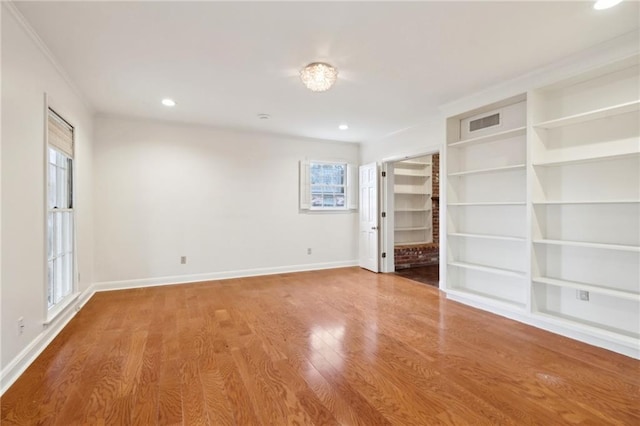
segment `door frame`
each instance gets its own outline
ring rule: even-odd
[[[386,257],[380,259],[380,271],[384,273],[391,273],[395,272],[394,250],[394,189],[393,169],[396,162],[429,155],[440,154],[440,170],[441,176],[439,182],[439,190],[442,200],[443,187],[444,179],[442,178],[443,160],[442,149],[434,149],[418,153],[414,153],[403,155],[388,157],[382,160],[381,170],[386,174],[386,177],[381,179],[380,190],[380,212],[386,212],[386,217],[381,218],[380,255],[386,252]],[[443,268],[442,264],[445,259],[443,256],[443,229],[445,209],[440,204],[439,215],[439,238],[438,242],[440,249],[440,270],[442,273]],[[440,277],[440,285],[444,276],[441,272]]]

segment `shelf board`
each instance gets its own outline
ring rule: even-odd
[[[394,228],[394,231],[398,232],[415,231],[425,231],[431,229],[431,227],[398,227]]]
[[[429,162],[427,162],[415,160],[403,160],[399,162],[401,166],[402,165],[407,164],[414,165],[425,166],[429,166],[432,164]]]
[[[430,209],[414,208],[416,209],[396,209],[393,211],[398,212],[427,212],[432,210]]]
[[[614,154],[609,154],[589,157],[585,157],[562,160],[551,161],[535,162],[534,161],[533,166],[546,167],[560,166],[574,164],[579,164],[612,160],[624,158],[629,157],[640,156],[640,152],[626,152]]]
[[[520,237],[506,236],[486,234],[462,233],[449,233],[448,236],[458,237],[463,238],[471,238],[486,239],[507,241],[524,242],[526,238]]]
[[[474,300],[481,303],[495,305],[512,310],[514,309],[521,310],[525,309],[526,305],[525,304],[487,294],[460,288],[452,287],[454,288],[448,287],[445,291],[447,295],[451,295],[457,297]]]
[[[403,195],[418,195],[425,196],[429,196],[432,194],[426,193],[413,192],[405,191],[400,191],[394,190],[394,194]]]
[[[526,127],[524,126],[513,129],[508,130],[501,132],[469,139],[459,141],[448,144],[448,147],[452,148],[454,147],[469,146],[477,144],[486,143],[509,138],[511,137],[524,136],[526,133]]]
[[[563,201],[553,201],[533,202],[533,205],[566,205],[589,204],[636,204],[640,203],[640,199],[619,199],[617,200],[585,200]]]
[[[627,291],[605,288],[595,285],[586,283],[543,277],[533,277],[532,282],[550,285],[558,287],[572,288],[578,290],[582,290],[628,300],[636,301],[640,302],[640,294]]]
[[[448,176],[460,176],[485,173],[504,172],[502,171],[525,170],[525,164],[514,165],[497,167],[483,169],[479,169],[459,172],[449,173]]]
[[[568,246],[588,248],[611,250],[623,251],[632,252],[636,252],[640,253],[640,247],[636,246],[626,245],[595,243],[573,241],[561,240],[540,239],[532,241],[536,244],[538,244]]]
[[[640,100],[637,100],[628,102],[608,107],[568,116],[542,122],[534,125],[534,127],[550,129],[576,124],[622,114],[640,110]]]
[[[401,242],[397,242],[397,241],[394,243],[394,247],[402,246],[421,245],[427,244],[431,244],[434,242],[423,241],[419,241]]]
[[[413,173],[400,171],[396,169],[394,169],[394,175],[396,176],[411,177],[417,177],[427,179],[425,178],[429,178],[432,176],[430,174],[422,173]]]
[[[559,313],[542,310],[534,310],[533,314],[547,321],[563,327],[577,329],[598,336],[602,336],[608,340],[612,340],[622,342],[627,345],[632,345],[635,349],[640,335],[622,330],[583,320]]]
[[[456,262],[449,262],[448,265],[462,268],[486,272],[498,275],[510,276],[512,277],[523,278],[525,277],[525,273],[521,271],[482,265],[464,262],[454,261]]]
[[[510,202],[507,201],[503,202],[482,202],[460,203],[448,203],[447,206],[525,206],[527,202]]]

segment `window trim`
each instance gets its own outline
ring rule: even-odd
[[[299,211],[303,213],[328,213],[332,214],[349,213],[358,210],[358,166],[343,159],[332,159],[326,160],[304,159],[299,162],[299,179],[298,183],[299,189]],[[311,204],[311,188],[310,167],[312,163],[315,164],[337,164],[345,166],[345,202],[343,207],[313,207]]]
[[[78,297],[80,293],[78,289],[79,279],[77,248],[77,201],[76,180],[77,172],[76,157],[77,127],[67,118],[73,115],[66,113],[65,108],[59,108],[47,93],[44,93],[43,126],[43,188],[43,252],[42,256],[43,264],[42,280],[43,284],[43,307],[44,319],[43,326],[47,326],[63,313],[67,311],[69,307]],[[64,297],[56,304],[48,307],[48,251],[47,247],[48,235],[48,220],[49,210],[48,206],[49,152],[50,147],[48,133],[49,133],[48,124],[50,109],[73,129],[73,154],[71,158],[71,184],[70,188],[72,199],[72,209],[64,209],[72,212],[72,269],[71,273],[72,279],[70,293]]]

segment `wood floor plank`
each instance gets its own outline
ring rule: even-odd
[[[518,323],[448,300],[436,289],[393,274],[375,274],[356,268],[338,269],[97,293],[1,398],[0,424],[5,425],[55,424],[60,425],[304,425],[540,425],[640,425],[640,362],[635,360]]]

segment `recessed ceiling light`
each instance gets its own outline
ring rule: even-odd
[[[166,98],[161,101],[163,105],[168,107],[172,107],[176,105],[176,103],[173,99],[167,98]]]
[[[622,0],[597,0],[594,5],[594,9],[598,10],[602,10],[607,9],[613,7],[622,2]]]
[[[337,127],[341,130],[348,130],[349,128],[350,127],[346,124],[341,124]]]

